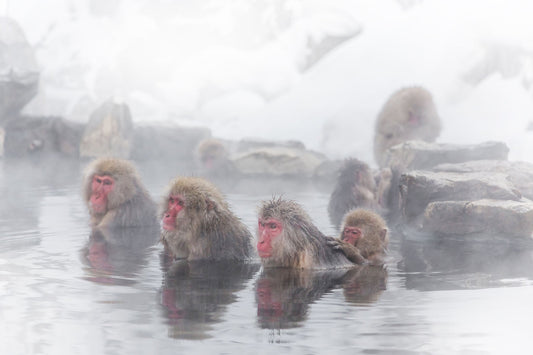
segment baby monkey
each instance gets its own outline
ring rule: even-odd
[[[356,264],[363,264],[380,265],[384,263],[384,259],[389,241],[387,226],[383,218],[374,212],[363,209],[355,209],[348,212],[344,217],[341,229],[340,239],[328,237],[328,243],[333,249],[341,252],[351,261]]]

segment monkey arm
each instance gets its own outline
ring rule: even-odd
[[[346,258],[355,264],[365,264],[368,262],[361,254],[358,248],[346,242],[336,238],[331,237],[327,237],[327,242],[328,246],[332,247],[333,250],[341,252],[346,256]]]

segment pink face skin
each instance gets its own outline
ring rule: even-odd
[[[409,112],[409,114],[408,123],[413,126],[416,126],[420,124],[421,118],[420,114],[415,113],[413,112]]]
[[[258,221],[258,238],[257,247],[258,253],[261,258],[267,258],[271,257],[272,253],[272,241],[282,233],[283,229],[282,223],[278,220],[273,218],[265,219],[264,220],[260,218]]]
[[[362,232],[360,228],[356,227],[351,227],[349,226],[344,228],[341,239],[346,242],[352,245],[356,246],[358,241],[362,238]]]
[[[103,175],[94,175],[92,181],[91,186],[91,190],[90,203],[92,210],[96,213],[104,213],[107,211],[108,195],[113,189],[115,184],[114,180],[111,176]]]
[[[185,202],[181,195],[171,195],[168,200],[167,211],[166,211],[162,221],[163,223],[163,229],[170,231],[176,230],[176,218],[178,214],[185,206]]]

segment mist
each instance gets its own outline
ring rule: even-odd
[[[368,1],[298,1],[294,0],[221,2],[209,0],[189,2],[159,1],[56,0],[47,2],[46,8],[36,0],[14,1],[0,0],[0,14],[13,18],[20,24],[35,52],[41,72],[39,93],[24,109],[25,114],[55,115],[86,123],[91,112],[109,97],[119,98],[130,106],[135,124],[154,123],[204,126],[211,129],[213,136],[233,140],[251,137],[273,140],[300,140],[310,149],[321,151],[331,158],[354,156],[373,164],[372,140],[375,117],[390,94],[403,86],[422,85],[432,92],[444,126],[439,142],[454,143],[477,143],[488,140],[499,140],[509,145],[509,160],[533,160],[527,153],[532,144],[528,124],[533,121],[533,34],[528,28],[533,5],[522,1],[472,1],[466,2],[401,0],[380,2],[379,7]]]

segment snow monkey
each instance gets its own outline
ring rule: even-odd
[[[264,267],[320,268],[350,267],[354,265],[342,254],[327,245],[327,239],[312,222],[308,215],[298,203],[278,197],[268,201],[263,201],[259,211],[258,224],[258,235],[257,250]]]
[[[328,208],[328,212],[331,223],[337,227],[339,227],[346,212],[357,207],[375,210],[379,207],[375,194],[376,190],[376,183],[372,172],[369,166],[365,163],[354,158],[350,158],[345,160],[339,171],[338,178],[334,189],[330,197]]]
[[[328,237],[328,244],[340,252],[353,262],[357,264],[364,264],[381,265],[389,242],[388,231],[385,221],[377,213],[364,209],[355,209],[347,213],[343,220],[341,231],[340,239]]]
[[[252,236],[245,225],[233,214],[223,196],[215,186],[203,178],[195,177],[178,177],[170,183],[160,208],[160,214],[162,229],[161,240],[167,252],[174,258],[182,258],[190,260],[233,260],[238,261],[247,259],[251,257],[253,250],[251,242]]]
[[[382,167],[386,165],[386,160],[385,153],[388,148],[408,140],[421,140],[429,142],[433,142],[439,136],[441,129],[441,122],[430,92],[422,87],[416,86],[401,89],[392,94],[383,107],[377,118],[375,125],[374,148],[374,156],[378,165]]]
[[[157,225],[157,207],[142,183],[135,167],[130,161],[111,158],[101,158],[95,160],[88,165],[85,171],[83,183],[83,195],[89,211],[92,227],[133,227]]]

